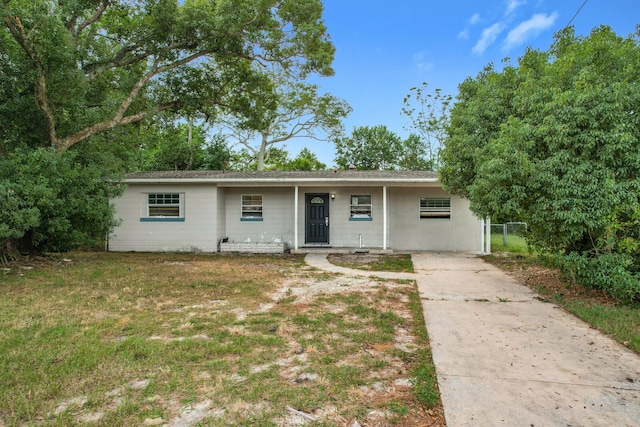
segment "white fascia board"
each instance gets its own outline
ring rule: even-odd
[[[281,186],[310,185],[319,186],[329,184],[344,184],[351,185],[355,184],[367,186],[372,184],[379,185],[409,185],[440,184],[437,178],[411,179],[394,179],[382,178],[362,179],[352,178],[320,179],[288,179],[284,178],[280,179],[264,179],[260,178],[252,179],[218,179],[202,178],[198,179],[186,178],[163,178],[159,179],[139,178],[124,179],[126,184],[215,184],[221,187],[230,186],[273,185]]]

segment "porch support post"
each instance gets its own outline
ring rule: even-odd
[[[383,185],[383,250],[387,250],[387,187]]]
[[[480,237],[481,237],[480,244],[480,254],[483,255],[485,251],[485,235],[486,235],[485,231],[486,225],[485,218],[481,218],[481,222]]]
[[[485,253],[487,254],[491,254],[491,219],[489,216],[486,218],[485,239]]]
[[[294,249],[298,251],[298,221],[299,201],[299,188],[297,184],[294,189]]]

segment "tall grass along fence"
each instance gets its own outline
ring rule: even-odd
[[[491,234],[501,234],[503,237],[503,246],[507,246],[508,242],[509,235],[522,236],[526,232],[528,227],[526,222],[506,222],[501,224],[491,224]]]
[[[524,236],[527,229],[527,224],[523,222],[507,222],[509,223],[497,224],[491,224],[491,243],[492,249],[499,251],[503,251],[519,253],[528,253],[528,246]]]

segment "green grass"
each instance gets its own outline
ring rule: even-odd
[[[505,247],[504,242],[504,238],[502,234],[492,233],[491,236],[491,248],[493,252],[506,252],[523,253],[528,253],[528,247],[526,241],[523,237],[512,234],[507,234],[506,245]]]
[[[380,263],[372,263],[371,269],[375,271],[407,272],[413,272],[413,264],[411,260],[411,256],[406,254],[401,255],[383,256]]]
[[[375,271],[404,272],[414,272],[411,256],[407,254],[398,254],[394,255],[365,255],[366,261],[361,261],[358,255],[341,255],[329,256],[329,260],[334,264],[344,267],[364,270]]]
[[[593,326],[614,338],[621,343],[637,353],[640,353],[640,308],[628,306],[609,306],[581,300],[572,300],[562,304],[566,309],[586,321]]]
[[[416,355],[418,362],[413,365],[411,382],[413,386],[413,393],[418,402],[428,408],[433,407],[440,399],[435,368],[432,359],[431,349],[428,343],[428,337],[426,329],[416,326],[425,323],[422,302],[418,293],[410,295],[409,307],[415,320],[414,327],[414,332],[417,336],[421,344]]]
[[[301,302],[290,287],[329,281],[322,272],[301,271],[301,257],[245,257],[163,254],[79,253],[65,256],[73,259],[72,263],[43,262],[31,270],[14,269],[1,277],[0,291],[0,425],[24,425],[61,426],[82,423],[94,416],[93,426],[140,425],[147,419],[161,419],[164,424],[175,422],[186,406],[212,402],[200,425],[280,425],[287,416],[287,406],[309,413],[328,407],[336,410],[320,422],[324,425],[341,425],[341,419],[364,421],[367,413],[378,409],[394,420],[423,416],[422,408],[438,403],[433,370],[415,283],[393,283],[393,288],[380,283],[361,291],[318,294]],[[414,372],[432,382],[416,381],[416,388],[434,393],[430,398],[417,401],[394,391],[393,385],[400,372]],[[413,352],[406,352],[393,345],[397,327],[413,330],[417,345]],[[362,399],[364,390],[373,390],[376,383],[389,385],[373,397]]]

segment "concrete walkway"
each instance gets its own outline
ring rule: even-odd
[[[308,264],[321,269],[344,274],[390,278],[416,279],[423,303],[424,313],[448,427],[467,426],[640,426],[640,357],[553,304],[539,301],[529,289],[517,283],[499,269],[470,254],[423,253],[412,255],[416,274],[401,274],[357,271],[335,266],[326,261],[326,255],[310,254],[305,258]]]

